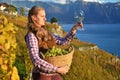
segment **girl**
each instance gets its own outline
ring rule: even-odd
[[[25,37],[25,42],[26,40],[27,45],[30,55],[31,60],[35,67],[34,68],[32,71],[33,80],[63,80],[61,76],[59,75],[62,74],[66,74],[68,72],[66,67],[68,66],[66,66],[58,67],[54,66],[51,64],[42,59],[42,58],[39,54],[41,51],[44,55],[46,52],[46,51],[54,46],[59,45],[66,45],[70,43],[70,42],[73,38],[76,32],[76,28],[78,27],[82,27],[82,23],[76,23],[72,28],[70,32],[63,38],[60,37],[52,34],[46,29],[45,25],[46,19],[46,15],[45,10],[41,7],[37,6],[33,6],[29,12],[28,17],[28,31]]]

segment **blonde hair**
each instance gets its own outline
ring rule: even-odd
[[[47,30],[45,26],[38,27],[34,20],[32,18],[33,15],[37,15],[38,13],[38,11],[43,10],[45,10],[41,7],[37,6],[33,6],[31,9],[30,11],[29,9],[28,18],[28,32],[31,32],[35,34],[38,40],[38,44],[39,48],[44,48],[42,49],[43,51],[43,52],[47,49],[51,48],[51,47],[56,45],[55,42],[54,38],[53,37]]]

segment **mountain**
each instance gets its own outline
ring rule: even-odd
[[[74,13],[78,8],[79,10],[79,8],[83,10],[85,14],[85,18],[83,22],[86,23],[120,23],[120,2],[116,3],[105,3],[103,4],[95,2],[85,2],[81,1],[69,2],[69,4],[61,4],[50,2],[46,3],[48,2],[34,1],[36,2],[28,1],[13,1],[13,4],[17,7],[21,7],[21,6],[30,8],[35,5],[42,6],[44,8],[45,8],[47,14],[47,18],[49,21],[52,17],[56,17],[60,23],[73,23],[77,20],[74,19]]]

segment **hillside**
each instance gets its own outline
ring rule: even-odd
[[[71,43],[75,48],[75,50],[71,67],[70,71],[65,75],[63,75],[64,79],[65,80],[120,80],[120,59],[117,57],[101,49],[96,45],[91,43],[83,42],[75,38],[74,38],[72,42]],[[17,67],[20,78],[20,80],[28,80],[29,78],[30,71],[33,66],[29,58],[29,54],[24,40],[24,37],[26,33],[27,29],[26,25],[27,21],[27,18],[23,16],[18,16],[16,17],[12,16],[8,16],[10,15],[0,13],[0,17],[2,15],[6,16],[9,22],[14,23],[14,25],[16,25],[18,29],[16,33],[17,49],[16,53],[16,57],[15,61],[13,65]],[[1,65],[0,67],[1,69]],[[1,74],[0,76],[1,78]]]

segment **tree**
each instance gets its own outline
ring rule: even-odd
[[[12,12],[16,12],[17,10],[17,8],[15,6],[11,5],[10,4],[7,8],[8,13]]]
[[[20,13],[21,15],[25,15],[25,11],[24,7],[20,7]]]
[[[51,19],[51,23],[57,23],[58,22],[57,18],[53,17]]]

